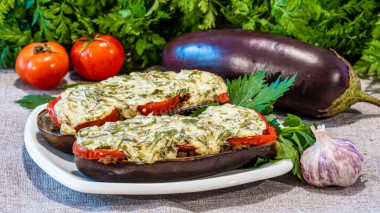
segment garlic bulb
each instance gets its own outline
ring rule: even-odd
[[[312,185],[322,187],[333,185],[344,187],[348,187],[355,183],[362,169],[364,162],[363,156],[356,148],[352,142],[346,139],[336,138],[329,138],[325,130],[324,124],[315,129],[313,125],[311,128],[316,138],[316,142],[302,153],[301,160],[300,159],[301,165],[302,175],[307,182]]]

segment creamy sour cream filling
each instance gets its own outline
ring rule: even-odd
[[[137,110],[137,105],[144,105],[153,102],[159,102],[180,95],[180,97],[189,96],[188,101],[184,102],[183,107],[191,106],[200,104],[206,101],[212,101],[221,94],[227,92],[227,88],[222,78],[211,73],[194,70],[182,70],[181,73],[153,71],[147,73],[135,72],[128,75],[116,76],[96,84],[89,84],[81,85],[65,90],[61,95],[62,99],[56,103],[55,107],[61,126],[61,134],[75,134],[75,128],[79,125],[86,122],[101,119],[111,114],[112,110],[116,108],[124,118],[131,118],[139,114]]]
[[[187,93],[186,93],[189,97],[188,101],[184,102],[183,105],[185,107],[198,105],[203,103],[206,101],[212,101],[216,99],[219,95],[223,93],[227,93],[227,87],[222,78],[216,75],[206,72],[201,72],[194,70],[185,70],[180,72],[177,76],[177,80],[186,88]]]
[[[215,154],[220,152],[220,147],[228,144],[227,139],[234,137],[240,137],[251,136],[262,133],[266,128],[265,122],[252,110],[228,104],[223,106],[209,107],[201,116],[196,118],[178,115],[170,116],[165,115],[159,116],[146,116],[138,115],[133,118],[113,123],[109,122],[100,127],[96,126],[82,129],[76,134],[78,144],[89,149],[111,149],[120,150],[124,152],[128,160],[138,163],[153,163],[159,160],[176,158],[178,149],[176,145],[190,145],[196,147],[195,151],[201,155],[208,155]],[[224,115],[225,110],[233,111]],[[237,121],[241,125],[235,124]]]
[[[116,149],[124,152],[128,160],[138,163],[152,163],[159,160],[166,159],[175,159],[177,154],[177,149],[176,145],[191,145],[195,147],[197,152],[202,155],[206,155],[218,153],[221,147],[225,142],[226,136],[221,128],[215,128],[211,125],[207,125],[194,118],[182,116],[146,116],[138,115],[135,117],[124,121],[114,122],[109,122],[100,127],[96,126],[82,129],[77,134],[77,143],[89,149]]]
[[[239,106],[230,104],[225,104],[221,106],[211,106],[206,109],[203,113],[199,115],[199,118],[205,121],[212,123],[219,124],[229,130],[234,137],[246,137],[256,135],[261,135],[266,128],[266,124],[260,116],[253,110]]]

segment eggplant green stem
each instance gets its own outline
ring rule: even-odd
[[[360,102],[366,102],[380,107],[380,99],[378,99],[371,95],[362,91],[360,95],[359,93],[360,97]]]
[[[349,73],[349,88],[339,97],[327,108],[322,110],[318,110],[323,114],[317,116],[320,117],[331,117],[340,113],[348,109],[349,107],[358,102],[366,102],[380,107],[380,99],[378,99],[373,96],[362,91],[361,83],[352,66],[348,61],[341,56],[335,51],[331,49],[337,57],[343,61],[347,65]]]

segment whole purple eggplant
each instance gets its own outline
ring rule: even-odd
[[[266,33],[246,30],[212,30],[185,34],[170,41],[165,48],[163,55],[163,64],[167,70],[198,69],[211,72],[230,80],[262,70],[268,70],[266,78],[268,82],[274,82],[279,76],[283,79],[297,74],[294,84],[289,91],[277,101],[276,105],[285,108],[304,114],[321,117],[331,117],[345,110],[355,103],[360,101],[367,102],[380,106],[380,100],[362,91],[360,81],[349,63],[336,53],[323,48],[292,39]]]

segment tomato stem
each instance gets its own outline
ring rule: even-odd
[[[37,44],[39,45],[35,45],[33,51],[36,54],[48,52],[46,53],[54,53],[58,54],[58,52],[52,51],[50,47],[46,44]]]
[[[109,49],[110,47],[110,45],[108,41],[102,38],[100,38],[101,34],[95,34],[95,36],[90,36],[86,35],[83,37],[87,38],[85,40],[79,39],[74,42],[79,41],[83,42],[83,45],[80,51],[78,57],[78,61],[80,58],[81,54],[86,47],[93,41],[101,41],[106,43]]]

